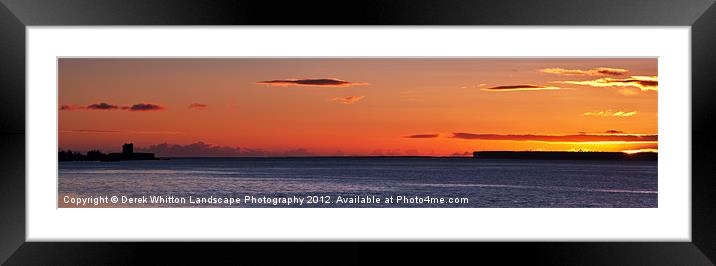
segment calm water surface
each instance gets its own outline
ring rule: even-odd
[[[90,162],[59,162],[59,202],[64,196],[79,197],[115,196],[136,197],[165,196],[186,199],[184,203],[151,203],[120,207],[360,207],[421,207],[516,208],[657,207],[657,161],[630,162],[620,161],[574,161],[473,159],[469,158],[207,158],[183,159],[154,161]],[[243,202],[233,205],[190,203],[188,199],[239,198],[243,201],[246,196],[279,200],[304,198],[302,206],[296,203],[290,205],[259,202]],[[368,197],[382,198],[381,202],[361,204],[344,201],[336,202],[339,196],[345,200]],[[398,196],[408,199],[421,198],[423,202],[405,200],[401,203],[387,204],[383,199]],[[441,198],[445,201],[452,199],[459,203],[436,203]],[[310,197],[318,203],[308,203]]]

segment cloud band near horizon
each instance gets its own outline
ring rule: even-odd
[[[459,132],[453,134],[452,138],[472,140],[494,140],[517,141],[529,141],[552,142],[658,142],[658,135],[654,134],[587,134],[565,135],[538,135],[528,134],[520,135],[508,134],[504,135],[498,134],[479,134]]]
[[[283,156],[292,157],[313,156],[314,154],[306,148],[298,148],[281,151],[272,151],[242,147],[224,146],[210,144],[199,141],[194,143],[184,145],[163,143],[147,146],[149,147],[136,147],[137,151],[142,152],[152,152],[161,157],[193,157],[197,156],[218,157],[232,156],[243,157],[260,157]]]

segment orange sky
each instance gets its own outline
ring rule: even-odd
[[[104,152],[118,151],[123,142],[134,142],[136,147],[170,155],[157,144],[179,145],[171,150],[184,156],[243,155],[427,155],[446,156],[479,150],[585,150],[614,151],[657,148],[657,58],[580,59],[408,58],[274,59],[265,58],[189,59],[66,59],[59,59],[59,148],[81,151],[98,148]]]

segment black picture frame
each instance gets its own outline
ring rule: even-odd
[[[373,255],[401,255],[400,262],[408,260],[432,260],[446,263],[463,255],[479,256],[479,260],[498,259],[503,263],[517,262],[542,264],[611,265],[712,265],[716,258],[716,180],[716,159],[708,154],[716,147],[709,125],[715,115],[716,87],[716,12],[713,0],[670,1],[666,0],[545,0],[537,1],[521,0],[463,1],[457,0],[299,1],[99,0],[0,0],[0,155],[0,261],[9,265],[22,264],[85,264],[188,263],[192,261],[237,263],[238,255],[243,263],[248,259],[270,264],[277,261],[316,260],[333,264],[366,264],[373,261]],[[692,114],[692,147],[691,206],[692,242],[582,242],[474,243],[468,245],[444,244],[439,249],[449,254],[437,254],[434,247],[404,242],[398,246],[393,243],[281,243],[270,247],[265,243],[56,243],[26,242],[25,141],[25,51],[26,43],[25,30],[27,26],[78,26],[83,25],[544,25],[691,26]],[[245,254],[269,249],[276,255],[251,258]]]

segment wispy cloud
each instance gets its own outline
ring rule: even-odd
[[[640,94],[639,93],[640,89],[637,89],[629,87],[630,88],[623,88],[618,90],[618,93],[622,95],[628,96],[632,96]]]
[[[118,133],[122,131],[117,130],[104,130],[86,129],[74,129],[72,130],[61,130],[61,132],[74,133]]]
[[[463,133],[453,133],[453,138],[475,140],[495,140],[518,141],[529,141],[552,142],[654,142],[658,141],[658,135],[640,134],[589,134],[567,135],[531,135],[533,134],[517,135],[485,134]]]
[[[404,136],[404,138],[435,138],[439,137],[439,134],[414,134],[416,135],[412,135]]]
[[[256,84],[275,86],[308,86],[331,87],[344,87],[355,86],[370,85],[367,83],[353,82],[332,78],[322,78],[318,79],[282,79],[276,80],[260,81]]]
[[[182,134],[182,132],[174,131],[161,131],[163,130],[155,131],[147,131],[125,130],[109,130],[87,129],[71,129],[69,130],[60,130],[60,132],[71,133],[84,133],[93,134],[112,133],[135,134],[150,134],[165,135],[169,135]]]
[[[643,91],[656,91],[658,88],[658,81],[657,76],[631,76],[631,77],[622,79],[612,78],[602,78],[594,80],[580,81],[556,81],[556,83],[563,83],[568,84],[583,85],[595,87],[635,87],[640,89]]]
[[[480,84],[464,86],[460,87],[463,89],[471,89],[483,87],[487,85],[488,84],[481,83]]]
[[[118,109],[118,106],[110,104],[103,102],[99,103],[97,103],[88,105],[86,108],[88,110],[114,110]]]
[[[338,97],[331,99],[332,101],[337,102],[344,104],[353,104],[365,98],[365,96],[347,96],[345,97]]]
[[[183,134],[183,132],[175,131],[166,131],[160,130],[158,131],[126,131],[127,133],[140,134],[150,134],[155,135],[153,134],[160,135],[170,135]]]
[[[637,111],[629,111],[631,112],[623,111],[618,111],[606,110],[608,111],[588,112],[583,113],[583,115],[588,116],[594,116],[613,117],[629,117],[633,116],[637,114]]]
[[[208,109],[208,105],[199,103],[191,103],[188,107],[188,109],[197,110],[201,111],[204,110]]]
[[[482,89],[480,90],[487,91],[495,92],[508,91],[526,91],[549,90],[558,90],[561,88],[557,87],[533,85],[526,84],[528,85],[510,85],[491,87]]]
[[[612,76],[619,76],[624,74],[628,72],[628,69],[615,68],[602,67],[598,68],[594,68],[586,70],[574,69],[552,68],[541,69],[538,71],[545,73],[563,75],[570,75],[603,76],[607,75]]]

